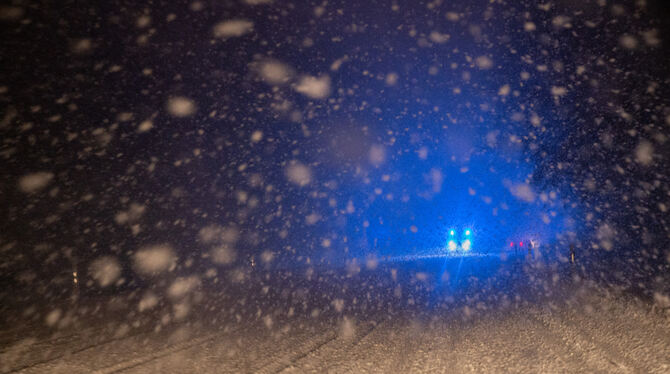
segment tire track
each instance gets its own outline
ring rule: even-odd
[[[574,327],[574,323],[570,324],[566,323],[559,312],[554,313],[548,312],[529,311],[529,316],[545,327],[549,333],[555,336],[563,342],[566,347],[567,347],[595,372],[618,373],[647,372],[630,360],[617,348],[608,343],[602,341],[589,333],[583,328],[578,330]]]
[[[642,322],[651,316],[644,316],[641,310],[637,310],[629,304],[597,298],[590,300],[589,304],[595,309],[592,313],[586,312],[581,313],[572,309],[565,310],[564,314],[573,327],[578,325],[583,335],[614,353],[622,361],[639,372],[650,373],[670,373],[670,336],[664,334],[666,325],[664,322],[658,321],[656,328],[650,328]]]
[[[20,335],[21,333],[26,332],[37,330],[37,328],[43,326],[36,323],[26,324],[17,326],[7,329],[0,331],[0,346],[4,347],[12,343],[16,335]]]
[[[339,331],[331,330],[327,332],[322,340],[316,344],[307,344],[303,346],[294,353],[286,357],[263,368],[259,373],[285,373],[294,370],[304,371],[305,364],[304,361],[323,355],[327,355],[328,359],[338,355],[343,355],[355,347],[373,331],[379,325],[373,322],[364,323],[362,330],[357,331],[357,334],[349,339],[342,337]]]
[[[37,336],[32,336],[18,340],[14,339],[14,343],[20,343],[21,340],[31,339],[35,341],[27,348],[32,351],[34,348],[41,349],[45,349],[39,347],[51,347],[61,345],[65,343],[71,343],[73,338],[90,337],[106,329],[103,327],[97,327],[82,330],[64,335],[52,334],[48,339],[41,339]],[[0,350],[0,356],[11,351],[13,346],[8,344],[8,346]],[[30,353],[29,351],[25,353]]]
[[[457,320],[444,325],[439,329],[432,328],[425,336],[428,340],[434,340],[436,334],[444,336],[443,345],[432,345],[431,349],[425,356],[424,365],[413,366],[408,372],[476,373],[487,372],[521,372],[536,373],[579,372],[581,367],[577,364],[571,362],[563,346],[555,339],[543,334],[541,326],[523,314],[517,312],[513,313],[501,312],[464,321],[460,325]]]
[[[431,372],[435,373],[444,372],[453,373],[453,364],[455,364],[457,359],[454,352],[461,335],[460,327],[454,327],[453,325],[441,323],[423,328],[419,335],[410,342],[404,342],[403,349],[407,354],[402,356],[398,364],[398,372],[409,373],[414,373],[425,372],[426,363],[431,363]]]
[[[393,372],[402,373],[425,372],[427,364],[432,373],[438,372],[437,368],[440,362],[446,357],[450,357],[450,352],[442,350],[437,360],[428,360],[429,355],[442,348],[450,346],[449,342],[453,339],[453,336],[439,334],[440,327],[426,320],[413,318],[408,320],[403,320],[391,326],[390,323],[385,325],[386,331],[380,331],[383,335],[371,340],[375,352],[370,352],[367,357],[359,357],[358,365],[369,370],[373,368],[363,366],[373,362],[378,362],[374,370],[378,372]],[[354,371],[360,369],[353,365],[347,370]],[[375,345],[375,342],[382,342],[383,346]],[[381,361],[385,365],[380,365]]]
[[[133,334],[116,337],[91,344],[85,345],[72,350],[68,350],[49,357],[28,363],[12,369],[9,371],[1,373],[0,374],[9,374],[16,373],[36,368],[40,366],[44,366],[68,356],[74,355],[112,343],[122,340],[128,339],[151,333],[154,330],[150,330],[146,331],[140,331]]]
[[[98,374],[110,374],[123,372],[146,364],[150,362],[172,354],[205,344],[206,343],[224,335],[232,333],[238,330],[239,328],[234,330],[214,333],[205,336],[192,339],[183,342],[175,343],[159,351],[143,356],[129,360],[120,362],[116,364],[100,369],[95,370],[91,373]]]
[[[302,326],[285,330],[280,327],[271,330],[263,323],[243,324],[225,334],[215,336],[210,339],[205,337],[192,343],[187,343],[132,360],[129,364],[118,367],[122,370],[107,371],[113,373],[119,372],[140,373],[148,372],[177,373],[188,372],[197,366],[202,373],[254,373],[263,372],[272,373],[277,371],[279,365],[290,363],[290,359],[311,350],[316,350],[337,337],[333,330],[323,328],[324,324]]]
[[[316,373],[333,372],[333,367],[343,362],[347,362],[350,358],[353,352],[366,342],[374,332],[382,330],[386,322],[378,323],[373,321],[361,324],[357,329],[355,336],[349,338],[343,337],[334,341],[333,344],[329,345],[293,361],[290,365],[283,368],[279,373],[289,373],[294,372],[305,373],[309,372]]]
[[[279,373],[295,365],[296,362],[316,352],[326,345],[336,340],[338,335],[333,331],[331,331],[317,341],[308,343],[309,344],[304,345],[294,354],[286,358],[284,358],[272,363],[258,371],[258,373]]]

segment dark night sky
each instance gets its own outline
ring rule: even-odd
[[[440,244],[449,225],[471,225],[487,237],[490,248],[525,234],[529,226],[548,243],[576,242],[595,259],[640,260],[639,272],[655,275],[667,261],[668,227],[668,127],[670,123],[667,47],[668,5],[660,1],[636,2],[556,1],[547,8],[532,2],[451,1],[434,7],[425,2],[390,3],[334,1],[321,8],[316,3],[282,2],[250,6],[241,2],[154,2],[150,7],[132,2],[114,1],[88,4],[84,2],[22,2],[3,8],[0,92],[2,182],[0,186],[2,269],[20,269],[66,262],[70,253],[84,262],[109,253],[127,263],[136,249],[152,243],[171,243],[182,258],[201,259],[206,247],[198,240],[200,230],[215,224],[238,233],[234,243],[238,260],[270,251],[290,262],[302,256],[330,259],[420,251]],[[20,187],[22,177],[38,172],[52,173],[49,184],[30,194]],[[237,35],[216,38],[215,25],[234,19],[254,25]],[[182,117],[170,111],[168,102],[183,96],[196,110]],[[124,221],[117,218],[134,205],[143,209],[139,217]],[[278,83],[262,67],[281,69]],[[325,84],[328,90],[308,85],[305,76]],[[147,120],[154,125],[149,131],[139,131]]]

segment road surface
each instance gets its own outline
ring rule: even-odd
[[[588,284],[553,280],[554,292],[542,292],[542,297],[521,297],[531,292],[524,288],[509,288],[505,294],[480,292],[452,298],[435,297],[436,293],[450,293],[450,287],[435,287],[431,280],[440,275],[427,273],[418,277],[426,282],[411,283],[421,271],[406,271],[413,276],[381,276],[390,270],[383,263],[371,271],[339,276],[309,272],[311,278],[303,284],[288,276],[270,280],[267,284],[284,284],[275,292],[260,283],[248,281],[244,294],[259,293],[258,297],[242,297],[227,289],[228,297],[210,295],[205,289],[200,304],[181,320],[159,307],[149,316],[120,308],[115,311],[118,315],[97,323],[81,323],[75,328],[50,330],[40,336],[37,329],[21,332],[21,327],[3,332],[0,373],[318,373],[474,373],[489,372],[562,373],[566,372],[613,373],[670,373],[670,326],[668,314],[632,297]],[[540,290],[548,286],[535,278]],[[327,290],[325,284],[337,285]]]

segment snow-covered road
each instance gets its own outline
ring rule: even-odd
[[[585,292],[564,304],[520,305],[491,311],[463,310],[430,313],[415,317],[378,313],[368,316],[343,316],[338,318],[280,319],[260,318],[254,322],[225,324],[215,327],[192,323],[176,324],[159,332],[130,330],[126,335],[96,341],[97,331],[92,330],[48,341],[24,340],[5,348],[2,353],[2,372],[35,373],[183,373],[187,372],[210,373],[423,373],[499,372],[556,373],[566,372],[639,373],[670,373],[670,325],[667,318],[637,302]]]

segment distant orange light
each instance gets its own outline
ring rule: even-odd
[[[510,247],[513,247],[514,245],[514,243],[512,242],[510,242]]]
[[[522,246],[523,246],[523,242],[519,242],[519,245]]]

